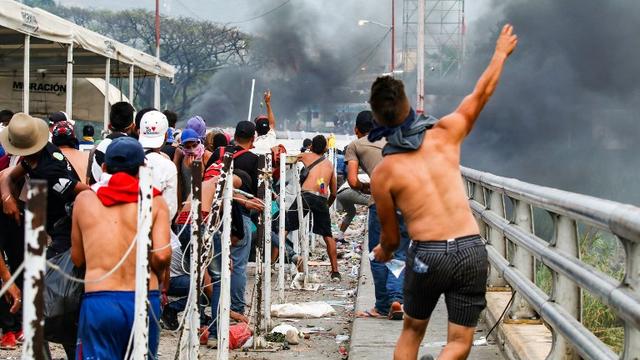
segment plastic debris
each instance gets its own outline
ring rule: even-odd
[[[350,339],[349,335],[341,335],[339,334],[338,336],[337,334],[335,339],[337,343],[345,342],[349,340]]]
[[[335,308],[324,302],[310,302],[306,303],[293,304],[289,303],[283,304],[275,304],[271,306],[271,314],[273,317],[288,318],[319,318],[335,314]]]

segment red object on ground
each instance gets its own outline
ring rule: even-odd
[[[235,325],[230,326],[229,333],[229,349],[233,350],[242,347],[252,335],[252,332],[248,325],[248,324],[242,322]]]
[[[0,342],[0,349],[5,350],[15,350],[17,347],[17,340],[14,332],[9,331],[4,334]]]

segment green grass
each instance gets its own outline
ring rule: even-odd
[[[619,281],[624,278],[624,252],[620,248],[616,239],[598,232],[586,231],[580,241],[580,257],[582,261],[592,266],[601,272],[606,274]],[[617,353],[621,353],[624,345],[624,331],[621,321],[616,317],[615,313],[596,298],[586,291],[582,291],[582,324]],[[552,286],[552,274],[550,268],[538,263],[536,267],[535,282],[545,293],[551,294]]]

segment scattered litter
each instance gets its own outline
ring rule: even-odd
[[[271,333],[270,333],[265,336],[265,340],[269,342],[279,343],[283,343],[285,340],[285,334],[284,334],[277,332],[273,332]]]
[[[309,261],[308,264],[308,266],[331,266],[330,262],[326,261],[321,261],[323,262],[317,261]]]
[[[350,338],[349,335],[336,335],[335,341],[338,343],[349,341]]]
[[[308,334],[317,333],[321,333],[329,331],[331,329],[326,329],[322,327],[309,327],[307,328],[302,330],[303,333]]]
[[[488,344],[486,337],[481,337],[473,341],[473,346],[487,346]]]
[[[447,341],[438,341],[436,342],[425,343],[422,347],[443,347],[447,345]],[[473,346],[486,346],[488,345],[487,341],[485,337],[481,337],[473,341]]]
[[[229,349],[237,349],[243,346],[252,336],[252,332],[248,325],[248,324],[242,322],[237,324],[230,326],[229,331]]]
[[[353,265],[349,274],[349,276],[353,278],[357,278],[359,274],[359,265]]]
[[[405,262],[401,260],[396,259],[392,259],[392,260],[388,262],[385,264],[386,266],[396,278],[399,278],[401,274],[405,267]]]
[[[335,314],[335,308],[324,302],[309,302],[305,303],[292,304],[290,303],[284,304],[275,304],[271,306],[271,315],[274,317],[301,318],[319,318]]]
[[[321,285],[318,281],[318,276],[314,274],[309,274],[307,278],[307,287],[304,286],[304,273],[297,273],[294,277],[291,283],[290,288],[296,290],[314,291],[318,291]]]
[[[345,346],[344,345],[340,345],[338,350],[340,355],[342,356],[342,359],[347,359],[348,357],[348,352]]]

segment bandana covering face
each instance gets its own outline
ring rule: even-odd
[[[120,172],[112,175],[104,173],[102,175],[99,182],[93,185],[92,189],[97,195],[103,205],[108,207],[121,204],[134,203],[138,203],[139,189],[139,181],[137,178],[123,172]],[[153,188],[153,197],[161,195],[161,192],[155,188]]]
[[[402,124],[394,127],[380,126],[373,129],[368,136],[369,141],[374,142],[386,137],[387,143],[383,149],[383,156],[391,154],[415,151],[419,148],[422,143],[426,131],[432,128],[439,120],[431,115],[424,116],[424,115],[417,116],[412,108],[409,114]]]
[[[204,154],[205,150],[205,148],[203,144],[199,144],[194,148],[190,149],[184,148],[183,151],[185,155],[190,156],[195,156],[197,160],[198,159],[201,159]]]

